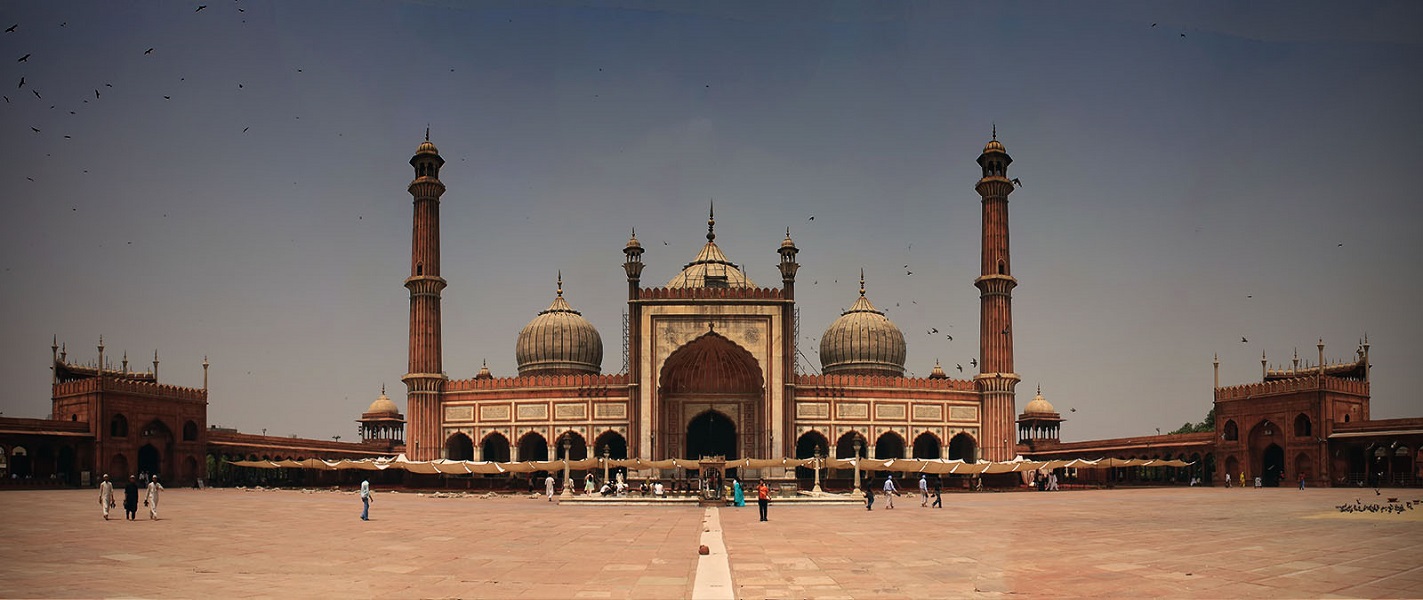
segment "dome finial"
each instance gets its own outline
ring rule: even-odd
[[[1041,396],[1041,385],[1039,382],[1037,385],[1037,395],[1040,396]]]
[[[995,121],[992,125],[992,139],[996,141],[996,123]]]
[[[428,122],[425,131],[425,141],[429,142],[430,136],[430,128]]]
[[[557,293],[558,297],[561,297],[563,293],[562,285],[561,268],[558,272],[557,281]]]
[[[707,238],[709,242],[714,241],[715,237],[714,230],[715,221],[714,216],[714,199],[709,201],[709,208],[708,231]]]
[[[385,395],[386,393],[386,386],[384,382],[382,382],[381,391],[381,395]]]
[[[863,266],[860,271],[860,286],[859,293],[861,297],[864,297],[866,293],[865,284],[865,279]]]

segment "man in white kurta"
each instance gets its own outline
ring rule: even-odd
[[[552,502],[554,498],[555,481],[552,475],[549,475],[545,480],[545,488],[548,501]]]
[[[100,495],[99,499],[101,506],[103,519],[108,520],[110,508],[114,506],[113,490],[113,486],[108,475],[104,473],[99,488]]]
[[[159,477],[155,475],[151,477],[146,489],[147,493],[145,500],[145,504],[149,507],[151,520],[158,520],[158,504],[160,492],[164,490],[163,486],[159,482]]]

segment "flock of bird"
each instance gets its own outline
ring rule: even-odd
[[[1408,511],[1414,510],[1415,506],[1423,505],[1423,499],[1416,499],[1399,503],[1398,498],[1390,498],[1388,503],[1363,503],[1361,499],[1356,499],[1356,503],[1336,505],[1336,509],[1342,513],[1379,513],[1400,515]]]

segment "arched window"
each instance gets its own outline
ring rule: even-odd
[[[128,436],[128,426],[126,418],[121,414],[116,414],[111,418],[110,429],[110,437],[123,438]]]
[[[197,438],[198,428],[195,422],[190,420],[184,424],[183,433],[183,441],[195,441]]]
[[[1308,437],[1312,436],[1312,424],[1309,418],[1304,414],[1299,414],[1296,418],[1294,424],[1294,435],[1297,437]]]
[[[1233,420],[1228,420],[1224,426],[1223,439],[1227,441],[1238,441],[1238,428],[1236,424]]]

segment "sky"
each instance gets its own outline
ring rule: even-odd
[[[1023,185],[1010,197],[1018,412],[1038,387],[1066,418],[1064,441],[1142,435],[1201,420],[1212,406],[1212,357],[1219,355],[1222,385],[1259,381],[1262,351],[1273,365],[1315,359],[1320,338],[1329,360],[1350,360],[1365,333],[1372,344],[1374,419],[1423,415],[1405,365],[1423,365],[1418,184],[1404,176],[1423,166],[1423,3],[1266,2],[1038,3],[288,2],[199,0],[209,2],[5,2],[1,8],[0,61],[0,295],[0,379],[3,416],[48,417],[51,339],[66,346],[70,362],[93,362],[101,334],[111,363],[147,370],[156,349],[162,382],[201,387],[204,356],[210,364],[209,423],[253,433],[356,439],[358,415],[385,389],[403,411],[407,354],[412,155],[428,129],[444,158],[442,220],[444,368],[451,378],[471,378],[485,360],[495,376],[514,376],[518,330],[551,302],[561,269],[566,299],[602,332],[605,373],[621,372],[626,285],[621,251],[634,227],[645,248],[644,286],[663,285],[705,242],[708,204],[715,201],[718,245],[760,286],[780,287],[776,251],[788,227],[800,250],[797,292],[802,372],[819,372],[818,337],[856,297],[862,267],[870,300],[906,333],[909,375],[926,376],[939,359],[952,377],[971,377],[977,339],[981,207],[975,159],[995,128]]]

